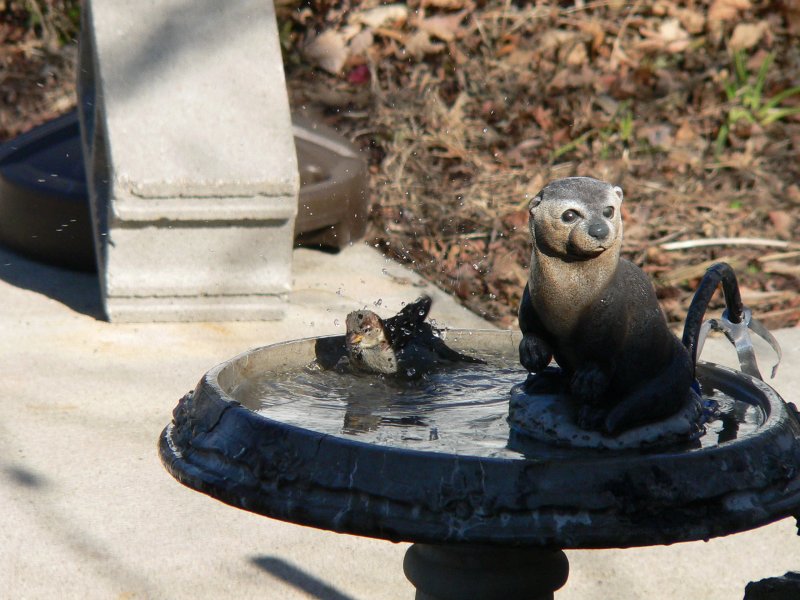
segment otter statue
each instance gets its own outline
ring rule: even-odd
[[[669,417],[686,405],[694,380],[694,367],[689,351],[669,329],[651,283],[641,269],[620,256],[623,229],[620,212],[623,195],[621,188],[587,177],[571,177],[550,182],[529,203],[529,225],[533,243],[529,279],[519,308],[519,323],[523,336],[519,348],[520,362],[531,374],[528,385],[535,387],[537,378],[546,379],[551,370],[545,371],[553,357],[560,368],[559,379],[577,406],[576,423],[580,428],[614,435],[637,426]]]

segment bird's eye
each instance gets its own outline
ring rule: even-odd
[[[603,215],[605,218],[612,219],[615,213],[614,207],[610,206],[607,207],[603,209]]]
[[[368,325],[364,325],[363,327],[363,331],[366,332],[368,332],[372,330],[372,326]]]
[[[579,216],[576,211],[570,209],[566,211],[562,214],[561,218],[564,223],[571,223],[577,220]]]

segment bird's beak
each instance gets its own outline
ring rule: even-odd
[[[348,335],[348,341],[352,344],[357,344],[361,342],[363,338],[363,335],[358,333],[352,333]]]

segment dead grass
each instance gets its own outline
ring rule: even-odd
[[[789,268],[769,271],[758,259],[770,250],[758,247],[697,247],[671,253],[658,246],[670,240],[716,237],[798,239],[800,122],[794,114],[771,124],[737,122],[720,153],[714,144],[734,103],[726,99],[723,84],[731,79],[733,43],[742,44],[753,73],[770,52],[776,57],[762,90],[765,99],[800,83],[796,14],[746,6],[749,2],[644,3],[594,2],[531,6],[526,3],[433,0],[393,5],[393,14],[377,26],[367,26],[389,9],[376,3],[288,3],[281,13],[292,104],[314,108],[369,153],[374,201],[371,234],[374,244],[458,296],[471,309],[512,327],[528,262],[527,201],[550,179],[572,175],[589,175],[617,183],[625,188],[625,254],[651,274],[670,320],[682,320],[701,270],[692,266],[726,258],[736,266],[756,312],[772,326],[791,325],[800,318],[797,273]],[[341,59],[326,71],[306,50],[317,40],[336,38],[327,48]],[[800,99],[793,95],[785,101],[795,107]]]

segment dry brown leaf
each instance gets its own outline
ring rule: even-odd
[[[455,14],[444,16],[435,16],[423,19],[418,24],[419,28],[432,36],[447,42],[453,41],[461,33],[461,22],[466,13],[463,11]]]
[[[800,277],[800,265],[793,264],[777,261],[771,261],[773,262],[766,263],[763,270],[768,273],[784,275],[795,277]]]
[[[638,49],[649,51],[665,51],[671,53],[678,53],[684,51],[689,45],[690,41],[690,37],[677,18],[666,18],[660,25],[657,31],[643,27],[639,32],[646,38],[637,44]]]
[[[750,0],[714,0],[709,9],[709,20],[734,20],[739,16],[739,12],[750,8],[751,4]]]
[[[554,57],[556,51],[565,46],[569,46],[579,39],[580,35],[577,32],[558,29],[548,29],[541,37],[538,41],[538,48],[545,56]]]
[[[510,230],[523,230],[527,229],[529,221],[529,214],[527,208],[520,208],[508,213],[503,216],[503,224]]]
[[[528,67],[534,63],[537,54],[534,51],[517,49],[514,49],[503,59],[503,63],[510,66]]]
[[[700,137],[696,129],[689,120],[684,120],[678,129],[675,134],[675,140],[678,144],[687,145],[696,141]]]
[[[581,21],[578,25],[581,31],[592,36],[592,49],[596,50],[601,47],[605,39],[605,30],[602,24],[596,20],[589,20],[585,21]]]
[[[676,285],[682,282],[702,277],[709,267],[718,262],[727,262],[735,270],[739,270],[743,265],[743,260],[738,257],[728,256],[730,257],[722,257],[676,268],[663,274],[659,277],[660,281],[668,285]]]
[[[537,104],[533,109],[533,116],[537,124],[546,132],[552,131],[553,125],[553,111]]]
[[[524,287],[529,273],[521,266],[514,252],[505,252],[497,255],[493,259],[491,268],[488,274],[491,280],[507,282],[520,288]]]
[[[357,12],[352,15],[349,20],[353,23],[360,23],[368,27],[375,29],[394,24],[401,24],[406,22],[409,10],[407,6],[403,4],[389,4]]]
[[[349,53],[344,36],[340,33],[334,30],[327,30],[309,41],[304,50],[304,55],[310,62],[334,75],[339,74],[347,60]]]
[[[458,10],[463,8],[469,4],[471,4],[471,0],[422,0],[420,5],[423,7],[430,7],[454,10]]]
[[[393,29],[380,27],[372,30],[375,35],[385,37],[400,43],[405,44],[407,36],[401,31]]]
[[[585,69],[578,71],[571,69],[563,68],[553,77],[548,86],[548,91],[557,92],[566,89],[573,88],[573,89],[591,85],[594,81],[593,73],[589,70]]]
[[[364,29],[350,40],[348,45],[350,54],[354,56],[364,56],[374,43],[374,36],[371,30],[367,29]]]
[[[353,38],[363,31],[363,27],[358,24],[347,24],[337,30],[344,40],[348,42]]]
[[[544,140],[538,137],[524,140],[509,150],[506,154],[507,158],[512,162],[523,164],[527,162],[531,158],[537,155],[537,150],[543,146]]]
[[[769,27],[766,21],[761,21],[757,23],[741,23],[736,26],[731,36],[729,43],[730,48],[735,51],[749,49],[757,45]]]
[[[566,64],[570,66],[578,66],[584,64],[588,59],[588,54],[585,45],[582,43],[577,43],[567,54],[565,60]]]
[[[786,189],[785,195],[788,200],[793,203],[800,205],[800,187],[796,184],[790,184]]]
[[[786,21],[789,33],[795,36],[800,35],[800,1],[796,0],[788,0],[781,3],[781,8],[783,11]]]
[[[446,46],[441,43],[432,42],[430,35],[425,31],[420,30],[409,36],[405,41],[405,49],[416,58],[420,59],[428,54],[434,54],[443,51]]]
[[[790,239],[792,236],[792,229],[794,224],[794,220],[792,216],[784,210],[775,210],[768,213],[769,218],[773,225],[778,236],[783,239]]]
[[[706,20],[705,15],[699,11],[686,8],[687,9],[676,9],[672,12],[679,20],[684,28],[691,34],[696,35],[701,34],[705,28]]]

